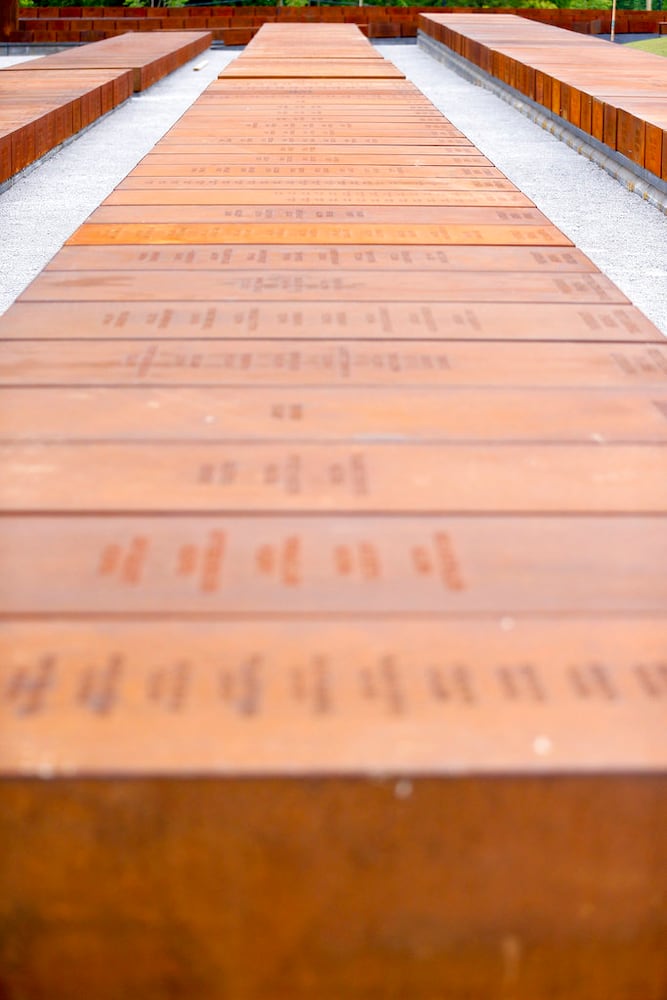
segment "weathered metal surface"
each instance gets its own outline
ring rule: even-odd
[[[301,175],[315,178],[319,175],[340,177],[341,173],[350,178],[394,177],[398,179],[419,176],[437,179],[455,175],[480,176],[503,176],[488,160],[472,148],[461,152],[455,149],[432,155],[424,163],[424,157],[398,154],[357,156],[353,154],[337,153],[304,154],[302,158],[267,154],[256,156],[246,153],[226,153],[223,162],[215,154],[199,153],[194,164],[191,157],[171,153],[165,154],[155,150],[139,163],[127,180],[148,177],[173,176],[184,179],[190,177],[261,176],[271,172],[280,176]]]
[[[628,342],[664,344],[664,338],[651,322],[631,306],[546,304],[488,303],[390,304],[345,302],[305,303],[298,300],[281,302],[279,310],[273,303],[239,302],[235,303],[174,301],[166,303],[120,303],[107,300],[103,302],[19,302],[0,319],[0,336],[11,339],[36,338],[49,340],[102,337],[112,339],[145,338],[207,338],[220,341],[242,337],[250,342],[261,338],[276,339],[328,340],[332,336],[350,341],[369,339],[390,343],[402,340],[456,340],[537,342],[541,341]]]
[[[130,71],[105,69],[79,70],[75,73],[63,70],[54,70],[43,74],[36,68],[31,72],[12,73],[10,69],[0,71],[0,185],[54,148],[130,97],[133,90],[133,79]]]
[[[221,76],[225,78],[286,78],[293,79],[312,78],[383,79],[404,79],[404,74],[392,64],[385,61],[356,59],[321,60],[313,59],[298,61],[289,59],[277,60],[260,59],[254,60],[247,57],[236,59],[223,70]]]
[[[573,246],[572,242],[554,226],[518,223],[505,225],[501,223],[476,225],[472,223],[440,225],[398,222],[377,224],[341,220],[337,222],[235,222],[220,223],[194,222],[101,222],[83,224],[67,241],[68,245],[169,244],[296,244],[353,244],[440,245],[534,246],[538,247]],[[211,212],[190,210],[187,214],[199,214],[202,218]],[[107,210],[117,217],[121,210],[116,208]],[[171,208],[169,214],[172,218],[179,210]],[[138,210],[138,215],[147,214],[147,210]],[[93,214],[98,218],[102,208]],[[159,210],[153,215],[161,217]],[[125,209],[123,215],[131,212]]]
[[[223,191],[234,188],[246,192],[253,190],[303,189],[306,178],[310,190],[318,193],[321,189],[346,190],[352,198],[358,190],[365,194],[373,191],[400,193],[424,187],[431,193],[441,190],[494,190],[517,191],[516,187],[493,168],[463,166],[458,168],[440,169],[437,176],[428,176],[415,169],[410,176],[404,168],[404,176],[393,175],[387,171],[383,177],[378,167],[374,169],[375,176],[365,176],[349,170],[332,172],[316,168],[296,170],[270,168],[263,174],[254,168],[243,174],[243,167],[234,172],[220,171],[219,175],[179,177],[172,168],[171,175],[133,177],[117,186],[116,193],[131,192],[135,196],[142,191],[158,192],[165,191]]]
[[[38,73],[67,70],[73,78],[81,69],[107,69],[116,68],[132,70],[135,91],[143,90],[208,48],[212,40],[212,33],[205,31],[171,31],[128,32],[81,46],[71,47],[48,56],[11,65],[11,71],[31,74],[36,68]]]
[[[378,224],[401,226],[407,215],[414,226],[430,226],[437,231],[439,226],[502,227],[510,231],[514,226],[519,232],[526,227],[538,227],[542,230],[549,230],[549,220],[535,207],[500,208],[468,207],[411,206],[408,214],[400,202],[394,206],[359,206],[285,207],[278,205],[199,206],[195,205],[116,205],[105,202],[92,213],[82,232],[90,225],[194,224],[209,225],[212,231],[216,224],[274,225],[284,223],[310,224],[324,230],[319,242],[326,242],[326,226],[353,224],[358,226]],[[387,238],[381,242],[392,242]]]
[[[580,251],[574,248],[560,249],[522,247],[452,246],[445,248],[410,246],[296,246],[214,246],[183,245],[178,247],[162,246],[110,246],[100,245],[83,248],[71,245],[63,247],[46,266],[45,271],[72,271],[167,269],[187,267],[189,271],[201,270],[276,269],[338,269],[355,271],[383,269],[409,273],[412,268],[432,271],[442,276],[454,272],[540,271],[549,274],[556,272],[595,272],[600,276],[592,262]]]
[[[491,162],[470,145],[458,143],[447,146],[418,148],[406,151],[404,147],[385,146],[382,150],[371,149],[350,151],[340,147],[303,145],[265,147],[263,151],[241,145],[219,152],[209,148],[184,145],[157,147],[136,167],[137,177],[143,171],[175,166],[182,168],[182,175],[187,176],[194,172],[206,173],[211,169],[223,171],[238,165],[265,169],[267,165],[278,166],[284,165],[347,166],[359,167],[376,166],[420,166],[425,163],[427,168],[435,168],[466,164],[492,167]]]
[[[469,388],[444,392],[436,388],[377,388],[372,392],[351,387],[345,390],[296,386],[234,388],[214,394],[204,386],[152,388],[118,387],[7,388],[3,390],[4,419],[0,431],[0,441],[25,440],[110,440],[121,441],[340,440],[356,444],[416,441],[466,442],[623,443],[662,443],[667,441],[667,386],[659,390],[588,390],[576,389],[532,390]]]
[[[664,859],[667,554],[667,354],[661,334],[537,211],[479,208],[503,176],[405,80],[235,79],[218,80],[111,199],[154,200],[152,222],[87,223],[4,318],[0,587],[0,841],[0,995],[226,999],[430,998],[447,986],[448,1000],[663,1000],[665,919],[660,890]],[[383,66],[356,27],[266,27],[236,66],[260,66],[287,41],[293,47],[278,69],[311,72],[349,45],[349,64]],[[176,221],[165,200],[232,189],[260,206],[194,209],[199,222]],[[374,223],[378,209],[307,208],[312,197],[353,203],[373,189],[394,200],[389,222]],[[465,191],[478,200],[438,223],[437,210],[410,203]],[[291,210],[274,207],[300,186],[300,200]],[[129,210],[109,204],[100,217]]]
[[[292,269],[272,271],[268,269],[200,271],[174,267],[167,270],[129,270],[44,272],[21,294],[20,301],[145,301],[165,302],[182,299],[184,288],[192,301],[267,301],[334,302],[344,309],[346,302],[374,301],[388,303],[405,301],[419,303],[452,301],[461,302],[479,302],[628,303],[627,299],[610,280],[598,273],[550,274],[546,273],[501,271],[486,273],[483,285],[476,271],[441,272],[416,269],[387,271],[380,269],[356,271],[348,269],[302,271],[296,264]]]
[[[452,18],[448,15],[428,14],[421,18],[422,29],[433,38],[561,118],[662,179],[667,176],[667,153],[663,154],[661,146],[667,131],[667,118],[664,112],[664,95],[667,84],[667,70],[658,55],[626,49],[616,50],[597,45],[595,40],[573,32],[504,15],[498,20],[483,16]]]
[[[426,446],[407,443],[343,445],[290,443],[280,444],[205,445],[188,442],[180,444],[90,444],[86,446],[62,444],[0,445],[3,481],[0,491],[0,511],[131,512],[328,512],[413,513],[436,512],[647,513],[667,514],[667,448],[644,446],[560,446],[528,445]]]
[[[397,206],[403,211],[414,206],[428,206],[434,208],[434,215],[440,208],[453,206],[496,207],[530,207],[533,203],[528,197],[514,190],[502,190],[503,181],[473,183],[470,190],[446,190],[442,188],[428,190],[425,185],[420,190],[360,189],[312,189],[305,193],[297,189],[288,191],[283,186],[258,190],[239,186],[226,190],[125,190],[116,192],[105,200],[105,206],[210,206],[216,214],[219,206],[243,206],[243,215],[247,206],[297,206],[300,213],[304,206]]]
[[[667,597],[667,518],[459,516],[455,518],[334,516],[295,523],[292,518],[212,517],[100,517],[6,516],[0,525],[0,551],[4,573],[0,588],[3,617],[114,615],[138,617],[179,615],[357,615],[568,614],[663,613]]]
[[[219,775],[294,772],[339,774],[360,768],[414,777],[414,773],[439,775],[462,769],[500,776],[509,771],[539,775],[557,768],[593,772],[657,770],[667,734],[662,721],[667,680],[661,666],[667,633],[663,619],[567,619],[479,619],[468,621],[263,622],[261,628],[228,620],[222,630],[213,623],[31,623],[0,626],[1,756],[4,773],[28,773],[48,761],[54,774],[75,769],[77,774],[194,771]]]
[[[300,340],[172,340],[160,339],[13,340],[5,342],[0,357],[0,385],[203,385],[220,387],[242,385],[368,386],[442,386],[588,387],[592,388],[652,386],[662,390],[667,382],[667,347],[660,344],[576,343],[466,340],[394,342],[372,340]]]

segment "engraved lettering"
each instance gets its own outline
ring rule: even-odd
[[[79,703],[89,711],[98,715],[108,715],[115,707],[119,699],[119,688],[123,673],[124,659],[120,653],[115,653],[110,656],[105,664],[99,667],[92,666],[84,670],[79,687],[77,699]]]
[[[54,688],[56,681],[56,657],[52,654],[45,654],[34,665],[19,667],[10,677],[5,690],[5,696],[17,716],[27,716],[39,714],[45,709],[47,695]]]

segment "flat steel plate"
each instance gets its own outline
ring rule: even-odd
[[[585,343],[474,341],[413,341],[408,343],[366,340],[299,341],[295,340],[268,341],[241,339],[221,341],[201,340],[21,340],[5,341],[0,352],[0,385],[191,385],[224,386],[245,385],[368,386],[415,386],[614,387],[663,386],[667,385],[667,346],[652,344]]]
[[[66,241],[70,245],[205,244],[332,244],[463,245],[534,246],[538,247],[573,246],[572,242],[554,226],[522,223],[506,224],[451,224],[445,225],[398,223],[371,225],[361,222],[303,223],[299,222],[267,223],[242,222],[212,223],[203,222],[85,223]],[[109,209],[114,214],[120,209]]]
[[[361,303],[305,303],[285,300],[278,309],[273,303],[240,302],[225,304],[218,302],[120,303],[107,301],[90,303],[80,302],[17,303],[0,318],[0,337],[12,339],[35,338],[51,340],[98,338],[117,339],[140,338],[206,338],[214,341],[272,339],[328,340],[331,336],[350,341],[370,339],[395,345],[395,341],[429,340],[434,342],[456,340],[537,342],[541,341],[582,342],[639,342],[664,344],[663,334],[634,307],[619,305],[532,304],[528,316],[525,304],[430,303],[426,305]]]
[[[217,206],[163,205],[121,206],[104,204],[93,212],[84,226],[98,224],[112,225],[117,224],[196,224],[213,226],[222,224],[249,225],[310,224],[314,227],[353,224],[358,226],[377,224],[427,226],[436,228],[440,225],[467,226],[475,227],[494,226],[514,227],[518,230],[526,226],[549,227],[549,220],[536,207],[500,208],[410,206],[409,212],[402,205],[364,207],[360,206],[286,207],[278,205]],[[388,239],[380,242],[392,242]]]
[[[414,620],[334,620],[241,623],[147,622],[32,622],[0,625],[0,773],[57,775],[114,774],[312,774],[371,773],[452,775],[467,772],[494,774],[604,773],[664,770],[667,753],[664,715],[667,685],[664,663],[667,629],[664,618],[612,617],[530,618],[493,617],[454,621]]]
[[[3,390],[4,417],[0,431],[0,441],[37,440],[193,441],[267,440],[339,441],[357,444],[421,442],[626,443],[667,443],[667,388],[635,390],[529,389],[452,388],[445,392],[438,388],[377,388],[371,394],[363,388],[335,389],[296,386],[290,387],[233,388],[213,393],[204,386],[152,388],[115,387],[7,388]]]
[[[347,516],[313,517],[299,522],[289,517],[124,517],[6,516],[0,521],[0,557],[4,570],[0,586],[2,617],[86,616],[163,617],[174,615],[246,617],[250,619],[275,614],[299,619],[307,616],[468,615],[530,615],[661,614],[667,600],[667,517],[551,517],[469,516],[451,517]]]
[[[226,190],[172,190],[164,189],[159,191],[135,190],[117,191],[105,200],[104,206],[165,206],[165,217],[169,217],[168,206],[211,206],[217,214],[218,206],[325,206],[395,206],[404,209],[404,214],[411,214],[414,206],[428,206],[434,208],[434,214],[442,208],[453,206],[496,207],[529,207],[534,204],[528,197],[510,188],[503,190],[503,181],[491,181],[468,189],[429,189],[425,183],[421,190],[367,189],[331,189],[287,190],[281,186],[263,189],[245,188],[240,185]]]
[[[538,249],[530,247],[479,247],[452,246],[445,248],[410,246],[271,246],[240,246],[184,245],[176,248],[171,246],[64,246],[46,266],[45,271],[71,271],[169,269],[207,270],[276,269],[322,270],[337,269],[358,271],[381,269],[410,273],[412,269],[430,270],[439,274],[462,271],[537,271],[552,274],[556,272],[599,272],[588,258],[578,249]]]
[[[375,59],[320,60],[312,59],[297,62],[290,59],[269,61],[265,59],[253,60],[239,57],[227,66],[220,75],[223,78],[315,78],[404,79],[404,74],[392,64],[385,61],[381,63]]]
[[[47,271],[34,280],[22,294],[19,301],[116,301],[121,302],[182,300],[185,289],[191,301],[267,301],[334,302],[344,310],[346,302],[374,301],[388,304],[404,301],[417,303],[452,301],[476,302],[628,303],[627,299],[609,279],[598,273],[555,274],[535,272],[490,271],[482,276],[476,271],[443,272],[414,269],[393,270],[333,270],[301,271],[297,264],[290,270],[239,270],[195,271],[173,267],[167,270]]]
[[[317,444],[233,445],[185,443],[162,444],[0,445],[3,481],[0,491],[0,511],[101,512],[170,512],[417,513],[621,513],[667,514],[667,447],[635,446],[428,446],[412,444],[327,445]]]

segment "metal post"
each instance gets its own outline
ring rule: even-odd
[[[611,19],[611,26],[610,41],[614,43],[615,37],[616,8],[616,0],[612,0]]]

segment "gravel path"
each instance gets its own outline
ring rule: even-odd
[[[626,190],[606,174],[486,90],[467,82],[419,49],[415,43],[377,43],[382,54],[396,63],[444,114],[514,181],[625,293],[667,336],[667,217]],[[0,312],[4,311],[73,232],[144,155],[237,52],[216,49],[205,54],[106,117],[0,194]],[[198,73],[192,69],[206,59],[209,64]],[[9,64],[12,57],[0,58],[0,66]]]

